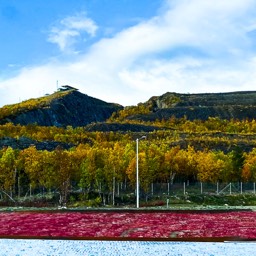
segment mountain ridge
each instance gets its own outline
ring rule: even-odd
[[[183,118],[185,117],[189,120],[196,120],[194,119],[206,120],[210,117],[216,117],[229,120],[232,119],[252,119],[256,118],[256,91],[235,91],[237,92],[215,93],[182,94],[178,93],[168,92],[160,96],[154,96],[144,103],[140,103],[148,110],[147,114],[128,115],[126,118],[130,120],[134,120],[143,119],[143,121],[167,120],[173,116],[177,118]]]
[[[8,123],[9,122],[22,125],[33,124],[35,123],[42,126],[53,126],[64,127],[70,125],[74,127],[86,125],[93,122],[99,122],[104,121],[111,116],[113,112],[123,108],[121,105],[106,102],[79,92],[79,91],[71,89],[71,90],[56,92],[50,95],[35,99],[31,99],[17,104],[9,105],[0,108],[0,124]]]
[[[218,93],[201,93],[185,94],[172,92],[168,92],[159,96],[153,96],[147,101],[136,106],[130,106],[124,107],[115,103],[109,103],[82,93],[73,87],[67,86],[68,88],[40,98],[32,99],[19,103],[5,106],[0,109],[0,124],[4,124],[9,122],[22,125],[35,124],[42,126],[54,126],[63,127],[70,126],[74,127],[90,125],[90,130],[101,130],[108,131],[110,130],[117,131],[118,129],[126,131],[127,129],[136,130],[151,130],[155,127],[146,128],[142,126],[135,127],[122,125],[118,128],[117,123],[126,122],[153,122],[157,120],[167,120],[173,117],[178,118],[186,118],[191,121],[196,119],[206,120],[210,117],[217,117],[221,119],[256,119],[256,91],[242,91]],[[104,123],[104,125],[94,125],[98,123]],[[110,126],[109,122],[116,123]]]

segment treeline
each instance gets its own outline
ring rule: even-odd
[[[168,119],[157,120],[153,121],[143,121],[143,115],[140,120],[137,118],[133,119],[132,116],[141,115],[147,113],[142,111],[138,112],[130,112],[133,110],[138,108],[131,108],[131,107],[127,110],[122,110],[117,113],[114,113],[108,122],[116,122],[136,124],[140,124],[158,126],[158,127],[174,129],[185,132],[196,132],[200,133],[211,132],[236,133],[249,134],[256,133],[256,120],[254,119],[251,120],[247,119],[240,120],[238,119],[233,119],[229,120],[225,119],[221,119],[218,117],[210,117],[206,120],[194,119],[196,120],[188,120],[186,116],[182,118],[177,118],[174,116]],[[131,119],[127,119],[128,116]]]
[[[140,124],[160,127],[164,129],[164,130],[154,132],[155,134],[160,133],[172,134],[175,130],[175,137],[180,133],[192,133],[197,134],[198,137],[204,136],[208,134],[218,134],[223,137],[223,136],[231,134],[238,135],[254,135],[256,132],[256,119],[250,120],[223,120],[216,117],[209,117],[206,121],[198,120],[190,121],[185,118],[178,118],[172,117],[168,120],[157,120],[153,122],[146,122],[139,120],[127,120],[120,122],[134,124]],[[18,138],[22,136],[37,140],[38,141],[51,140],[63,142],[78,143],[83,143],[89,138],[94,139],[100,136],[106,137],[110,135],[110,139],[120,140],[127,139],[127,136],[132,136],[132,132],[126,132],[126,137],[122,136],[124,135],[120,130],[120,133],[116,132],[103,133],[99,132],[86,132],[83,126],[74,128],[72,126],[62,127],[57,127],[53,126],[49,127],[43,126],[39,126],[36,124],[30,124],[25,126],[19,125],[15,125],[11,123],[7,123],[0,126],[0,138],[7,137]],[[115,122],[114,120],[110,119],[107,123]]]
[[[80,189],[84,195],[94,192],[106,194],[111,194],[113,191],[113,183],[133,187],[135,190],[136,176],[136,146],[134,141],[128,143],[116,142],[95,143],[92,147],[88,144],[82,144],[69,150],[58,148],[50,152],[45,150],[38,150],[33,146],[23,150],[15,150],[10,147],[3,148],[0,152],[0,190],[2,199],[11,199],[25,195],[29,189],[36,190],[54,191],[60,194],[61,203],[67,203],[70,191],[76,189]],[[238,148],[226,154],[221,151],[198,151],[189,146],[187,149],[182,149],[178,146],[169,148],[168,144],[158,144],[142,140],[139,142],[139,162],[140,186],[144,193],[149,193],[150,185],[155,182],[172,183],[174,179],[177,181],[199,181],[216,183],[217,181],[224,182],[248,181],[252,182],[256,182],[256,149],[246,153]]]
[[[67,202],[70,191],[75,189],[82,191],[84,195],[94,192],[101,194],[113,194],[113,184],[119,184],[123,186],[129,186],[135,189],[136,157],[136,144],[135,139],[147,134],[147,139],[139,141],[139,156],[140,186],[144,193],[148,193],[151,183],[160,182],[187,181],[218,182],[233,182],[237,181],[256,182],[256,141],[254,137],[256,130],[256,120],[242,120],[221,120],[217,118],[210,118],[206,121],[179,119],[173,117],[168,121],[156,121],[154,125],[165,128],[172,128],[155,131],[146,134],[137,132],[86,132],[83,127],[72,128],[71,126],[65,128],[55,127],[44,127],[33,124],[25,126],[9,124],[0,125],[0,140],[10,137],[19,140],[22,136],[38,141],[55,141],[65,143],[69,143],[73,145],[69,150],[58,147],[51,151],[37,149],[35,145],[22,149],[17,149],[7,144],[0,149],[0,196],[5,199],[25,196],[29,190],[39,191],[44,190],[56,191],[60,196],[62,202]],[[218,144],[224,145],[223,150]]]
[[[25,126],[21,125],[15,125],[11,123],[6,123],[8,124],[0,125],[0,139],[5,137],[9,137],[18,139],[21,137],[26,137],[38,141],[53,141],[65,143],[72,143],[77,145],[80,144],[84,144],[88,143],[92,144],[96,142],[109,141],[125,141],[130,138],[129,132],[126,134],[110,132],[109,133],[99,132],[86,132],[84,128],[82,127],[73,128],[72,126],[63,127],[49,126],[39,126],[36,124],[30,124]]]

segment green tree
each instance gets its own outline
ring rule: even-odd
[[[229,177],[229,181],[232,182],[241,181],[242,175],[242,171],[245,159],[244,154],[241,148],[237,147],[229,153],[229,156],[232,162],[232,169],[230,170]]]

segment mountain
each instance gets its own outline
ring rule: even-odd
[[[118,104],[106,102],[89,96],[80,92],[75,88],[68,86],[64,86],[57,92],[40,98],[27,100],[20,103],[5,106],[0,109],[0,124],[11,123],[24,125],[31,124],[36,124],[42,126],[52,126],[63,127],[70,126],[74,127],[85,126],[87,131],[143,131],[147,132],[158,129],[149,123],[158,120],[167,120],[173,117],[180,118],[186,117],[189,120],[206,120],[210,117],[216,117],[229,120],[232,119],[256,119],[256,91],[248,91],[220,93],[181,94],[172,92],[168,92],[160,96],[154,96],[144,103],[140,103],[136,106],[132,106],[124,107]],[[125,120],[130,120],[129,124],[124,124]],[[106,122],[111,116],[111,123]],[[139,124],[144,121],[144,125]],[[146,126],[145,122],[148,122]]]
[[[177,118],[181,118],[185,117],[189,120],[193,120],[197,119],[202,120],[206,120],[210,117],[216,117],[229,120],[232,119],[256,119],[256,91],[243,91],[239,92],[217,93],[182,94],[168,92],[160,96],[151,97],[146,103],[140,103],[144,108],[148,110],[148,113],[139,113],[126,116],[126,119],[133,120],[153,121],[162,119],[167,120],[173,116]]]
[[[168,92],[160,96],[153,96],[147,101],[134,106],[123,107],[114,103],[108,103],[81,93],[76,88],[66,87],[52,94],[40,98],[32,99],[0,108],[0,124],[7,124],[0,129],[0,149],[9,146],[13,148],[23,149],[33,145],[42,150],[53,150],[57,147],[68,149],[80,143],[93,143],[88,134],[72,140],[66,140],[55,139],[55,136],[44,136],[45,128],[50,129],[55,128],[59,130],[46,130],[51,134],[64,132],[69,129],[59,129],[55,127],[83,127],[82,132],[89,133],[97,131],[103,132],[105,136],[114,136],[110,132],[119,132],[135,139],[145,135],[149,138],[164,136],[165,140],[169,136],[174,138],[169,145],[174,146],[178,145],[182,148],[187,148],[189,144],[198,150],[206,149],[217,149],[227,152],[237,147],[243,148],[243,150],[248,151],[255,147],[254,134],[249,135],[254,132],[253,121],[249,128],[244,127],[238,130],[233,125],[229,125],[228,119],[240,120],[251,119],[256,119],[256,92],[252,91],[248,92],[211,93],[193,94],[181,94]],[[205,127],[201,129],[188,131],[180,129],[179,123],[184,123],[187,119],[178,119],[185,117],[189,120],[206,120],[210,117],[216,117],[221,119],[222,129],[217,128],[212,130]],[[14,126],[10,123],[23,125],[38,124],[24,127]],[[160,122],[164,119],[166,120],[173,119],[172,122]],[[63,138],[69,138],[68,132]],[[227,131],[222,127],[228,126]]]
[[[82,126],[95,122],[102,122],[106,120],[111,116],[113,112],[117,111],[123,108],[121,105],[106,102],[81,93],[77,89],[67,86],[61,90],[50,95],[35,99],[31,99],[20,103],[6,106],[0,109],[0,124],[11,122],[11,123],[24,125],[31,124],[35,124],[42,126],[53,126],[62,127],[71,126],[75,127]]]

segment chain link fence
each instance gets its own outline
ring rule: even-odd
[[[255,205],[256,201],[256,183],[235,182],[225,183],[206,183],[196,182],[192,183],[188,181],[184,182],[176,182],[172,184],[168,183],[152,183],[149,188],[145,193],[141,187],[140,192],[140,198],[142,206],[164,206],[168,207],[174,204],[185,204],[214,205],[234,205],[238,205],[242,206],[247,205]],[[125,191],[119,191],[119,195],[124,195]],[[130,190],[132,196],[132,193],[136,198],[136,191],[133,190],[133,194]]]
[[[171,184],[169,183],[152,183],[146,192],[140,189],[140,193],[155,196],[163,196],[180,195],[193,194],[217,195],[240,194],[248,194],[248,193],[256,195],[256,183],[250,182],[247,183],[243,182],[218,183],[214,183],[192,182],[194,183],[188,181],[184,182],[176,182]],[[116,184],[115,189],[115,193],[118,197],[120,194],[135,193],[137,192],[129,185],[124,187],[122,184]]]
[[[153,195],[159,195],[157,196],[166,195],[170,195],[203,194],[207,194],[212,195],[214,194],[219,195],[224,194],[222,195],[233,194],[243,194],[247,193],[256,194],[256,183],[233,182],[229,183],[205,183],[199,182],[191,183],[189,181],[185,182],[177,182],[172,184],[166,183],[151,183],[150,193]]]
[[[195,197],[200,198],[207,202],[207,198],[234,195],[232,196],[241,195],[256,198],[256,183],[251,182],[249,183],[241,182],[219,183],[213,183],[191,182],[187,181],[185,182],[163,183],[153,183],[149,185],[146,191],[140,186],[140,193],[139,193],[141,202],[148,202],[156,200],[162,201],[165,204],[169,202],[173,203],[175,198],[185,201]],[[95,187],[83,200],[93,200],[97,198],[101,200],[101,204],[106,205],[133,205],[135,202],[137,194],[133,184],[125,183],[113,182],[113,188],[106,188],[103,183],[96,189]],[[53,191],[41,189],[42,190],[32,190],[31,186],[26,193],[13,198],[10,196],[6,197],[11,205],[21,202],[27,202],[26,205],[42,205],[52,203],[57,204],[59,203],[60,195],[58,191]],[[84,191],[77,186],[72,186],[69,192],[70,193],[69,202],[80,201]],[[0,203],[6,204],[4,199],[5,193],[4,191],[0,191]]]

